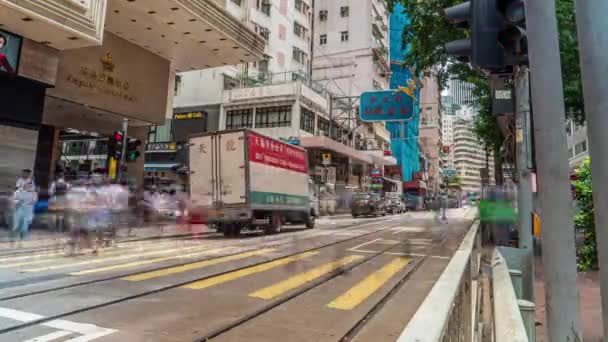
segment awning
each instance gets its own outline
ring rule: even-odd
[[[300,146],[306,148],[320,148],[335,152],[346,156],[361,162],[369,164],[374,164],[374,160],[371,155],[361,151],[359,151],[347,146],[325,136],[312,136],[310,137],[304,137],[300,138]]]
[[[163,171],[170,170],[175,167],[179,165],[180,164],[174,163],[145,163],[144,166],[144,171]]]

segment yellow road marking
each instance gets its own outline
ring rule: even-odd
[[[388,281],[392,277],[403,268],[410,263],[411,259],[409,258],[397,257],[383,267],[367,277],[356,285],[343,294],[332,301],[327,306],[331,308],[343,310],[351,310],[357,306],[370,296]]]
[[[99,258],[92,259],[79,262],[62,264],[44,267],[28,269],[22,270],[21,272],[29,273],[30,272],[38,272],[58,269],[71,267],[78,266],[94,264],[102,263],[110,261],[114,261],[123,260],[154,255],[161,254],[166,254],[174,252],[184,252],[196,249],[200,249],[200,246],[194,246],[196,247],[182,248],[176,248],[164,250],[160,250],[124,255],[117,256],[113,257]]]
[[[249,296],[264,299],[271,299],[316,279],[324,275],[334,271],[353,262],[365,258],[360,255],[350,255],[340,260],[328,263],[312,269],[306,272],[289,278],[283,281],[249,294]]]
[[[8,262],[21,260],[38,258],[43,257],[50,257],[64,255],[64,253],[60,252],[48,252],[50,253],[31,254],[33,255],[18,256],[10,257],[0,258],[0,262],[3,262],[8,261]],[[0,265],[1,268],[5,265]]]
[[[319,252],[316,251],[312,252],[307,252],[293,256],[280,259],[255,266],[217,276],[183,286],[184,288],[195,289],[203,289],[250,275],[256,273],[264,272],[273,268],[281,266],[306,258],[319,254]]]
[[[173,267],[161,270],[148,272],[123,278],[123,280],[134,281],[141,281],[159,277],[161,277],[184,272],[192,270],[206,267],[222,263],[246,258],[252,256],[266,254],[274,251],[274,249],[261,249],[263,250],[252,251],[214,259],[197,262],[181,266]]]
[[[164,257],[132,262],[116,265],[110,266],[87,270],[77,272],[69,273],[71,275],[77,276],[110,271],[125,268],[127,268],[145,265],[161,262],[171,260],[194,257],[202,255],[216,253],[235,248],[236,247],[225,247],[221,248],[213,249],[206,251],[191,253],[175,256]]]

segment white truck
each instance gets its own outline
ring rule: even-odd
[[[308,172],[308,159],[306,150],[260,134],[248,129],[238,129],[191,136],[189,140],[190,195],[194,208],[198,208],[209,224],[214,226],[226,236],[236,236],[243,230],[263,229],[267,234],[279,233],[286,222],[295,223],[304,223],[307,228],[313,228],[318,214],[318,203]]]

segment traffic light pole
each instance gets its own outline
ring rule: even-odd
[[[543,253],[542,257],[544,272],[548,341],[581,341],[581,330],[579,296],[576,280],[577,270],[573,224],[573,209],[571,205],[571,197],[567,148],[565,137],[565,117],[555,1],[527,1],[526,16],[532,99],[540,203],[543,223],[542,246]],[[583,0],[587,1],[605,1],[603,0]]]
[[[129,120],[125,118],[122,123],[123,141],[120,162],[118,172],[119,175],[118,180],[120,181],[124,180],[124,169],[123,169],[126,165],[126,156],[128,141],[128,122]]]
[[[534,302],[534,259],[532,221],[532,204],[531,173],[528,167],[528,157],[531,151],[528,151],[528,142],[530,138],[530,133],[528,130],[530,118],[529,76],[527,67],[518,67],[515,74],[516,108],[516,163],[518,175],[518,188],[519,240],[519,248],[526,250],[526,272],[524,272],[524,298]]]
[[[606,156],[608,152],[608,136],[606,132],[608,125],[608,118],[606,114],[608,103],[605,93],[608,88],[608,81],[605,74],[608,69],[608,23],[605,18],[605,14],[608,13],[608,3],[604,0],[576,0],[576,18],[582,73],[582,78],[586,119],[588,123],[587,130],[591,160],[591,175],[593,186],[593,195],[595,226],[599,265],[608,265],[608,213],[605,209],[608,202],[608,183],[605,178],[608,173],[608,160]],[[608,336],[608,268],[600,266],[600,279],[603,325],[604,336]]]

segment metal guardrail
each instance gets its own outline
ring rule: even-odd
[[[493,253],[492,278],[493,308],[493,320],[494,342],[529,342],[525,326],[521,315],[518,301],[507,262],[498,249],[495,249]]]
[[[414,316],[405,328],[397,342],[471,341],[475,332],[474,325],[477,321],[478,291],[477,280],[480,273],[481,241],[479,232],[479,222],[475,222],[469,230],[459,248],[455,253],[444,271]]]

